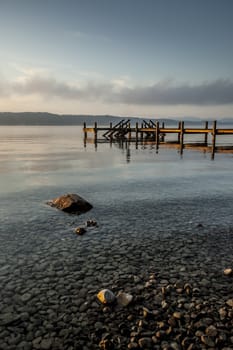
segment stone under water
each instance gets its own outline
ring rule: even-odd
[[[78,214],[78,215],[86,212],[93,208],[93,207],[90,203],[80,196],[76,194],[66,194],[49,201],[47,204],[60,210],[69,213],[74,214]]]

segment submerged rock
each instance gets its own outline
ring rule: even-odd
[[[47,202],[47,204],[58,209],[68,213],[77,214],[81,214],[86,212],[93,208],[93,206],[83,198],[76,194],[67,194],[56,198],[51,201]]]
[[[82,227],[78,227],[75,229],[75,233],[78,235],[84,235],[82,234],[86,233],[86,229]]]
[[[87,220],[86,222],[86,226],[89,227],[97,227],[98,226],[96,221],[94,220]]]

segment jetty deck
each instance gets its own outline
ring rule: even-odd
[[[185,147],[202,147],[211,152],[213,158],[215,152],[227,150],[233,150],[233,144],[223,145],[216,145],[216,138],[220,135],[229,135],[233,136],[233,129],[229,128],[217,128],[217,121],[213,121],[212,125],[209,125],[209,122],[205,122],[203,128],[186,127],[183,121],[179,122],[177,127],[166,127],[164,123],[159,123],[158,121],[144,120],[140,125],[136,122],[135,126],[131,126],[130,119],[122,119],[115,125],[111,124],[107,127],[98,127],[96,122],[93,127],[87,127],[85,122],[83,127],[84,137],[84,143],[86,143],[88,139],[88,133],[92,133],[94,135],[93,142],[97,145],[98,142],[107,142],[124,141],[132,142],[153,141],[158,150],[160,144],[179,146],[181,155]],[[186,142],[184,138],[187,135],[199,135],[203,135],[203,142]],[[170,141],[165,137],[169,134],[176,134],[176,140]],[[209,140],[209,136],[211,136],[211,141]]]

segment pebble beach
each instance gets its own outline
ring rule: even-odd
[[[26,256],[20,253],[20,247],[15,247],[17,254],[12,255],[7,259],[1,259],[0,277],[1,283],[0,328],[0,349],[5,350],[55,349],[60,350],[93,349],[233,349],[233,276],[224,274],[225,268],[232,268],[233,234],[232,229],[207,233],[204,227],[195,227],[192,234],[187,235],[177,232],[175,236],[159,237],[128,235],[123,236],[116,233],[114,238],[106,234],[102,235],[100,244],[101,227],[91,228],[82,237],[71,233],[68,241],[58,240],[49,245],[39,238],[37,248]],[[120,306],[115,302],[109,305],[101,304],[97,298],[97,292],[106,287],[116,294],[121,291],[131,294],[134,298],[128,306]]]

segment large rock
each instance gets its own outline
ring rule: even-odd
[[[52,201],[47,202],[47,204],[58,209],[68,213],[77,214],[85,213],[86,212],[93,208],[93,206],[83,198],[76,194],[67,194],[62,196],[61,196],[52,200]]]

